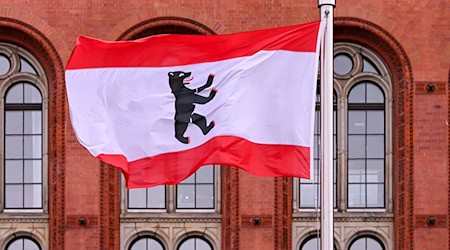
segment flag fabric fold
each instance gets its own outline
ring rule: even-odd
[[[318,60],[318,46],[320,21],[293,26],[225,35],[159,35],[133,41],[107,42],[85,37],[79,37],[66,68],[66,83],[72,126],[79,141],[93,156],[120,169],[126,178],[128,188],[150,187],[163,184],[176,184],[188,177],[201,166],[215,164],[238,167],[255,175],[274,176],[310,177],[314,113]]]

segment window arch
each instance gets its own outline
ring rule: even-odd
[[[385,250],[385,248],[381,240],[373,236],[369,235],[364,235],[358,237],[352,241],[350,245],[349,250]]]
[[[6,245],[5,250],[41,250],[41,247],[37,241],[30,237],[26,236],[19,236],[21,237],[16,237],[9,241]]]
[[[198,236],[191,236],[193,237],[188,237],[181,241],[177,248],[177,250],[212,250],[214,249],[212,245],[206,238]]]
[[[320,238],[316,235],[312,235],[310,236],[309,236],[305,239],[302,242],[299,248],[299,250],[320,250]],[[336,246],[334,246],[333,249],[336,250]]]
[[[131,242],[129,247],[128,250],[165,250],[164,244],[158,239],[158,238],[146,235],[145,236],[141,236],[137,238]]]
[[[13,212],[26,209],[32,211],[47,212],[46,204],[47,196],[46,192],[47,168],[47,104],[46,81],[43,69],[32,55],[21,48],[5,43],[0,43],[0,92],[2,96],[1,105],[2,110],[1,115],[3,122],[1,137],[3,156],[1,169],[3,177],[1,181],[1,212]]]

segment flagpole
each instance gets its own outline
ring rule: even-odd
[[[321,14],[321,20],[325,20],[325,31],[321,51],[321,82],[320,86],[321,92],[320,94],[321,98],[321,160],[320,169],[321,175],[321,190],[320,194],[321,208],[321,228],[320,243],[322,250],[333,250],[333,234],[334,230],[333,223],[333,10],[335,6],[335,0],[318,0]]]

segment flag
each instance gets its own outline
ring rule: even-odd
[[[120,169],[126,178],[128,188],[150,187],[163,184],[177,184],[195,172],[201,166],[215,164],[238,167],[252,174],[262,176],[286,176],[310,178],[315,97],[318,62],[318,42],[320,21],[293,26],[223,35],[159,35],[132,41],[108,42],[80,36],[67,65],[65,75],[71,122],[77,139],[93,156]]]

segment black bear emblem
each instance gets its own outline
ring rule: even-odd
[[[168,73],[169,79],[169,83],[171,90],[175,97],[175,137],[181,142],[186,144],[189,143],[189,137],[184,137],[184,134],[187,129],[189,123],[196,124],[202,131],[205,136],[215,125],[214,120],[208,125],[205,117],[201,115],[194,113],[195,104],[205,104],[212,100],[216,94],[217,90],[213,88],[207,98],[196,94],[211,86],[214,78],[214,74],[210,74],[206,84],[196,89],[190,89],[185,86],[187,84],[194,78],[189,76],[191,76],[191,72],[176,71]]]

